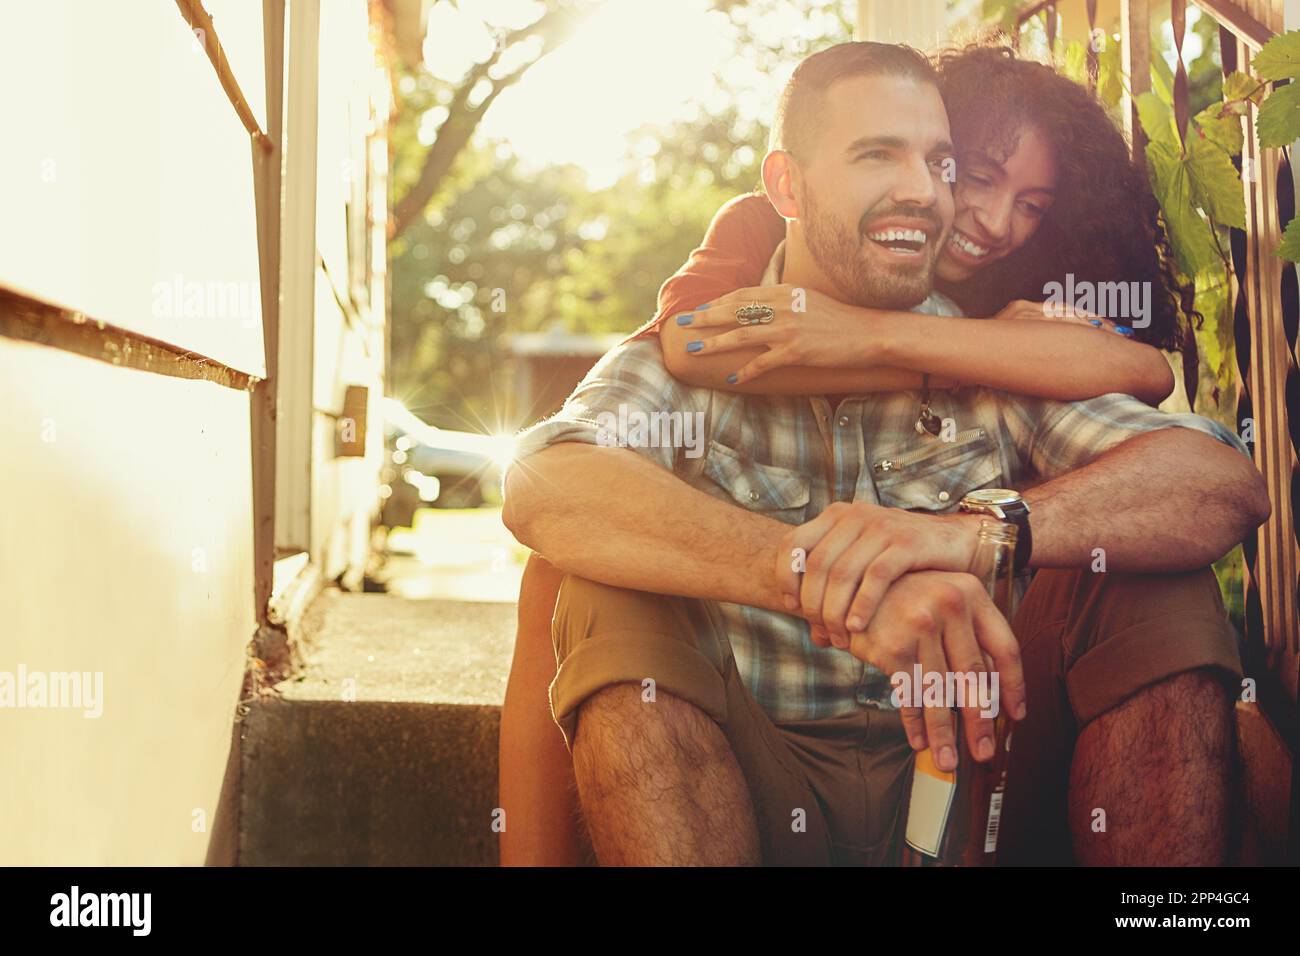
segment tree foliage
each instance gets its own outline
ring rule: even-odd
[[[714,212],[724,201],[758,186],[767,126],[735,109],[736,96],[726,96],[723,104],[667,127],[644,127],[629,135],[627,173],[607,188],[591,190],[580,168],[564,166],[535,166],[503,145],[470,135],[453,153],[436,161],[441,171],[418,213],[410,216],[390,244],[392,323],[392,391],[430,422],[445,427],[478,429],[514,426],[505,419],[513,379],[509,358],[509,335],[542,330],[595,333],[630,331],[655,313],[658,288],[698,244]],[[438,121],[435,149],[447,128],[466,129],[454,119],[471,101],[457,97],[464,84],[449,84],[417,69],[399,84],[399,119],[392,136],[394,193],[406,197],[429,180],[428,124]],[[764,19],[788,0],[713,0],[712,6],[728,15],[738,51],[753,63],[793,62],[820,42],[838,42],[852,35],[846,5],[833,0],[807,2],[804,36],[778,32]],[[487,105],[479,104],[474,126]]]

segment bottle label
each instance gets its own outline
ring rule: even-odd
[[[997,791],[990,795],[989,809],[985,833],[984,848],[984,853],[994,853],[997,848],[997,843],[1003,797],[1003,792]]]
[[[938,768],[929,749],[917,751],[904,841],[913,849],[930,857],[939,857],[943,838],[946,831],[956,792],[956,775],[952,772],[944,772]]]

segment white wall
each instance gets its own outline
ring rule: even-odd
[[[173,2],[88,3],[75,0],[4,4],[0,21],[0,128],[6,131],[0,155],[0,282],[48,301],[194,351],[260,377],[265,375],[250,139],[219,83],[210,61]],[[257,69],[239,81],[250,97],[262,97],[262,4],[226,2],[216,6],[222,42],[230,46],[237,66]]]
[[[194,865],[204,863],[227,761],[247,644],[254,631],[248,393],[207,382],[182,380],[119,367],[50,348],[0,339],[0,391],[7,409],[3,428],[4,470],[0,480],[0,670],[103,672],[102,717],[55,709],[0,708],[0,865]]]
[[[19,669],[103,673],[103,714],[93,720],[65,710],[0,707],[0,864],[200,864],[209,858],[248,646],[255,629],[250,392],[126,368],[60,350],[41,346],[0,337],[0,603],[0,678]],[[0,150],[0,284],[256,375],[265,375],[251,142],[206,55],[172,0],[132,0],[126,3],[44,0],[0,7],[0,128],[9,131]],[[368,385],[375,404],[383,389],[383,299],[379,296],[360,331],[345,322],[320,269],[308,262],[301,274],[320,321],[301,335],[303,467],[277,477],[310,490],[312,553],[328,577],[363,566],[381,453],[376,403],[366,458],[334,459],[333,420],[348,384]],[[320,83],[320,154],[310,145],[321,226],[314,239],[347,294],[350,262],[344,212],[351,201],[365,229],[363,181],[348,179],[346,161],[362,171],[373,119],[380,147],[387,111],[370,116],[369,98],[384,96],[369,39],[366,0],[330,0],[323,4],[321,62],[307,79]],[[204,0],[240,86],[260,124],[266,126],[262,6],[257,0]],[[222,283],[247,291],[214,312],[206,292]],[[159,309],[160,298],[179,280],[181,300]],[[382,270],[361,278],[383,289]],[[205,293],[191,311],[194,283]],[[304,1],[289,0],[289,22]],[[372,196],[386,201],[381,177]]]

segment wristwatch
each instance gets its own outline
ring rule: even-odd
[[[967,493],[960,502],[959,510],[966,513],[990,515],[1017,527],[1014,567],[1015,572],[1023,571],[1028,565],[1032,549],[1032,539],[1029,517],[1030,511],[1028,505],[1017,491],[1006,489],[982,489]]]

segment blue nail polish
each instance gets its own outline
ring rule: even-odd
[[[686,349],[690,353],[699,352],[703,347],[703,342],[698,340],[697,341],[693,341],[687,344]]]
[[[1098,319],[1090,319],[1088,323],[1096,327],[1102,327],[1102,322]]]
[[[689,325],[693,320],[693,314],[689,313],[677,315],[676,321],[679,326]]]
[[[726,379],[727,384],[735,384],[738,380],[738,375],[735,373],[731,373]]]
[[[709,303],[705,303],[696,307],[696,311],[708,309],[710,307]]]
[[[1133,336],[1133,330],[1131,327],[1120,325],[1121,326],[1116,326],[1115,331],[1122,335],[1129,336]]]

